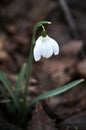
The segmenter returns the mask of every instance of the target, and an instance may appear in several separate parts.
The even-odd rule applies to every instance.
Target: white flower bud
[[[44,58],[48,58],[52,56],[54,52],[55,56],[56,55],[59,53],[59,46],[57,42],[53,39],[51,38],[47,35],[46,37],[40,36],[36,41],[36,43],[34,49],[34,57],[35,61],[39,61],[41,58],[42,55]]]

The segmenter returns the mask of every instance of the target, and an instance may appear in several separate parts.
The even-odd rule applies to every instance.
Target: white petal
[[[48,38],[47,40],[47,35],[46,37],[42,39],[41,47],[42,49],[41,48],[41,53],[43,57],[48,58],[52,56],[53,52],[53,50],[51,44],[50,45]]]
[[[41,57],[41,55],[39,49],[37,45],[35,45],[34,50],[34,57],[35,61],[39,61]]]
[[[43,37],[41,35],[36,41],[36,45],[41,46],[39,45],[42,41]]]
[[[48,58],[52,56],[54,52],[55,56],[56,55],[59,53],[59,46],[57,42],[53,39],[51,38],[47,35],[48,36],[44,37],[40,36],[36,41],[36,43],[34,49],[34,57],[35,61],[39,61],[41,57],[42,56],[46,58]]]
[[[59,54],[59,46],[57,42],[55,40],[48,36],[49,41],[53,49],[53,53],[56,55]]]
[[[34,49],[34,57],[35,61],[39,61],[41,57],[41,51],[42,47],[41,49],[42,36],[40,36],[36,41]]]

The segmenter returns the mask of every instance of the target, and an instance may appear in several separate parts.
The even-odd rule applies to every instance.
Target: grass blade
[[[20,92],[20,88],[25,75],[26,68],[26,64],[23,64],[19,74],[18,79],[16,83],[16,90],[15,94],[17,99],[18,99]]]
[[[17,99],[16,101],[16,97],[14,93],[14,92],[10,83],[6,77],[3,72],[0,71],[0,79],[5,86],[5,87],[9,92],[11,96],[16,108],[19,109],[19,105]]]
[[[58,95],[70,89],[71,88],[72,88],[77,85],[84,81],[84,79],[79,79],[81,80],[77,80],[67,84],[63,86],[53,90],[46,92],[43,94],[39,96],[32,100],[29,106],[31,107],[33,105],[38,101],[48,98],[54,96]]]
[[[4,100],[10,99],[9,98],[5,89],[0,85],[0,91],[2,95]],[[12,112],[14,112],[14,110],[10,103],[8,102],[6,103],[5,103],[9,111],[10,110]]]

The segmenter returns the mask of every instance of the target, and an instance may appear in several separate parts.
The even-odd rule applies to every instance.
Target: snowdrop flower
[[[48,58],[52,56],[53,54],[57,55],[59,52],[59,46],[57,42],[53,39],[47,35],[45,37],[41,36],[37,39],[35,44],[34,51],[34,57],[35,61],[39,61],[41,58],[42,55],[44,58]]]

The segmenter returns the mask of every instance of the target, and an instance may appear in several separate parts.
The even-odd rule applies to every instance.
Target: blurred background
[[[49,59],[45,59],[43,58],[38,62],[33,61],[32,76],[31,81],[31,85],[33,84],[37,85],[35,86],[37,87],[31,86],[30,91],[31,97],[33,94],[33,97],[39,94],[39,93],[54,89],[60,86],[76,79],[82,78],[86,79],[86,0],[41,0],[43,1],[37,0],[0,0],[0,70],[4,71],[5,73],[13,84],[14,86],[16,79],[16,78],[23,63],[27,62],[28,59],[31,42],[32,32],[33,34],[33,28],[35,24],[36,23],[42,20],[52,21],[52,24],[46,26],[48,35],[55,39],[59,44],[60,48],[60,54],[57,56],[53,56]],[[78,113],[86,112],[86,87],[85,83],[81,85],[80,85],[65,93],[60,95],[61,96],[50,98],[52,99],[48,99],[48,105],[63,119],[65,119],[69,117]],[[39,33],[38,31],[38,36],[41,35],[41,30]],[[40,89],[38,93],[38,88],[40,85]]]

